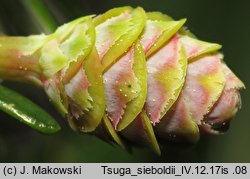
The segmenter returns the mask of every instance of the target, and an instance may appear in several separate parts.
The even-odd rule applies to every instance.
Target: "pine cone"
[[[239,90],[245,86],[222,61],[223,55],[218,51],[222,45],[198,40],[195,36],[184,27],[185,19],[177,21],[163,14],[156,12],[145,13],[142,8],[121,7],[113,9],[99,16],[88,16],[77,19],[58,28],[52,35],[38,35],[26,37],[0,37],[0,78],[28,81],[34,83],[44,88],[49,97],[62,115],[66,117],[70,125],[74,130],[82,132],[89,132],[98,136],[105,140],[114,142],[124,147],[124,143],[121,138],[151,147],[156,153],[160,153],[157,138],[174,141],[195,142],[199,139],[200,133],[219,134],[224,132],[228,127],[230,121],[240,107],[240,97]]]

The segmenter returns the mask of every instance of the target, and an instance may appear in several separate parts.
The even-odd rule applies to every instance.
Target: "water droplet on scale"
[[[45,126],[45,125],[41,123],[38,125],[40,128],[44,128]]]
[[[136,94],[136,91],[135,90],[131,90],[132,93]]]

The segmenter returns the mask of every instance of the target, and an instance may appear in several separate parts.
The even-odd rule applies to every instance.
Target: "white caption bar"
[[[9,178],[23,178],[27,179],[32,178],[39,178],[44,179],[45,176],[47,179],[59,177],[62,179],[65,178],[100,178],[104,179],[131,178],[138,178],[142,179],[149,178],[181,178],[194,179],[207,178],[211,179],[211,177],[220,178],[226,178],[231,177],[239,179],[244,178],[250,178],[250,163],[191,163],[193,164],[186,163],[182,164],[182,163],[114,163],[33,163],[2,163],[0,166],[0,179]]]

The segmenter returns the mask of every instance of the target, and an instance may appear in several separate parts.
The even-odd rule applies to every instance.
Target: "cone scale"
[[[7,80],[18,80],[33,83],[43,88],[57,109],[67,120],[73,130],[83,132],[89,132],[109,142],[114,142],[127,149],[126,140],[150,147],[156,153],[160,154],[158,139],[189,142],[195,142],[199,139],[200,133],[217,134],[223,133],[225,128],[240,107],[240,90],[245,86],[226,65],[223,61],[223,55],[218,51],[222,45],[199,40],[183,27],[185,19],[176,21],[166,15],[156,12],[147,13],[141,8],[122,7],[112,9],[101,15],[82,17],[57,28],[55,32],[49,35],[37,35],[25,37],[0,37],[0,77]]]

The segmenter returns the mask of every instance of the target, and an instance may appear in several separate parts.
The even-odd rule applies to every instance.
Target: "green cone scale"
[[[69,125],[76,131],[92,133],[105,140],[116,143],[126,148],[126,140],[140,144],[146,145],[160,155],[160,149],[157,139],[176,141],[196,142],[199,138],[201,132],[212,134],[218,134],[222,133],[239,108],[241,102],[239,91],[245,86],[223,62],[223,55],[219,52],[221,45],[199,40],[183,26],[187,19],[174,20],[170,17],[158,12],[147,13],[141,8],[122,7],[109,10],[103,14],[96,16],[88,16],[80,18],[59,27],[52,35],[39,35],[24,37],[0,37],[0,77],[4,79],[27,81],[42,87],[57,109],[68,121]]]

